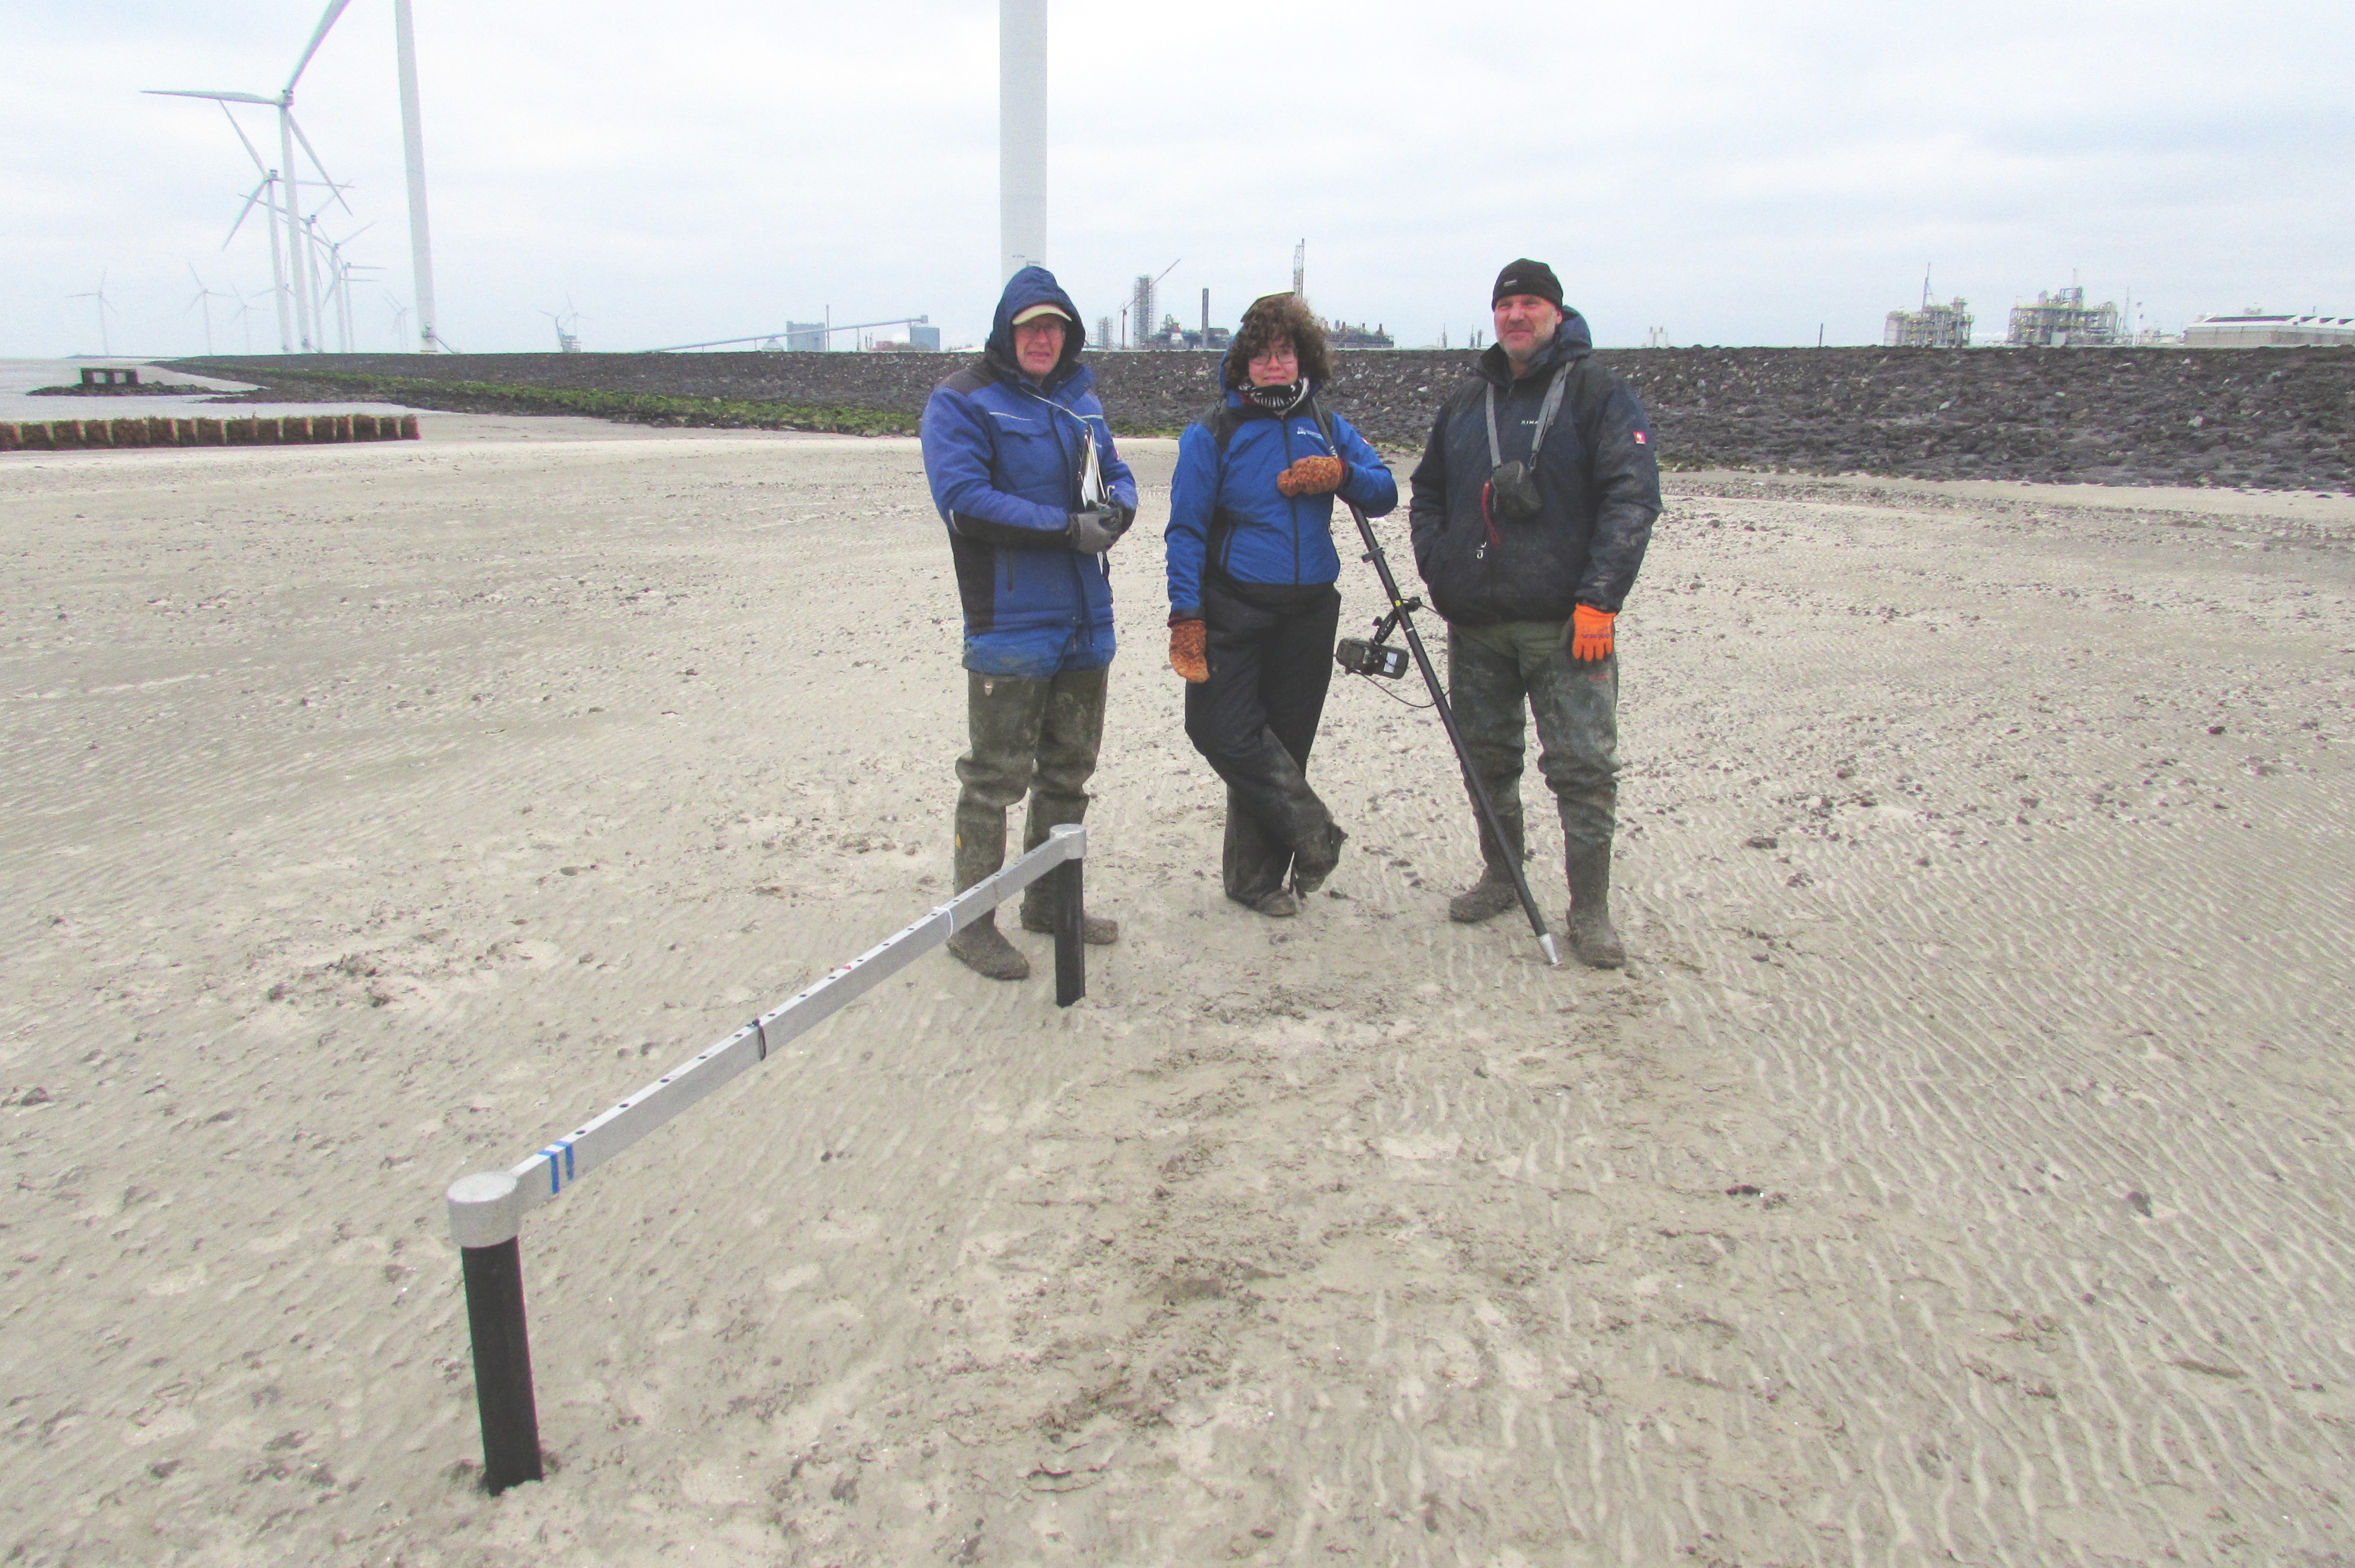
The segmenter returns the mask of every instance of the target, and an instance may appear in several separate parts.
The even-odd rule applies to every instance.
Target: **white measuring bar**
[[[1046,842],[711,1046],[504,1172],[488,1172],[463,1178],[448,1191],[453,1233],[463,1247],[494,1245],[516,1235],[523,1213],[554,1200],[579,1179],[765,1058],[771,1052],[818,1023],[1031,884],[1069,862],[1085,858],[1085,829],[1079,824],[1054,826]]]

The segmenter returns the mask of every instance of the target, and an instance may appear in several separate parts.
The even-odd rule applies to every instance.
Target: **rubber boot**
[[[1051,935],[1054,929],[1052,892],[1043,879],[1026,887],[1019,907],[1019,923],[1026,931]],[[1082,820],[1079,814],[1067,814],[1042,808],[1034,791],[1024,836],[1026,853],[1047,842],[1051,827]],[[1082,940],[1089,945],[1104,946],[1117,941],[1119,932],[1115,919],[1082,913]]]
[[[1285,886],[1293,857],[1291,851],[1260,824],[1238,790],[1230,786],[1226,792],[1226,811],[1221,851],[1221,880],[1226,897],[1265,914],[1263,905],[1280,895],[1285,915],[1296,909]]]
[[[1004,867],[1006,829],[1004,810],[993,808],[959,805],[955,817],[954,884],[960,893],[985,880]],[[1000,980],[1021,980],[1030,974],[1028,959],[998,930],[994,909],[950,938],[946,948],[954,957],[978,974]]]
[[[1019,923],[1026,931],[1052,935],[1054,928],[1052,895],[1043,881],[1027,887],[1019,909]],[[1082,941],[1088,945],[1107,946],[1118,941],[1119,924],[1114,919],[1085,913],[1082,909]]]
[[[1573,956],[1588,968],[1618,969],[1625,963],[1625,952],[1612,922],[1609,910],[1611,845],[1607,842],[1600,845],[1573,848],[1566,858],[1567,876],[1572,898],[1565,921]]]
[[[1525,842],[1523,818],[1517,800],[1509,806],[1497,807],[1508,841],[1500,846],[1483,817],[1477,821],[1485,870],[1473,886],[1451,898],[1447,911],[1452,921],[1467,924],[1479,923],[1516,906],[1519,900],[1512,871],[1522,860]]]
[[[1312,846],[1296,851],[1294,855],[1292,886],[1296,896],[1305,897],[1318,891],[1337,865],[1342,847],[1348,835],[1337,824],[1327,818]]]

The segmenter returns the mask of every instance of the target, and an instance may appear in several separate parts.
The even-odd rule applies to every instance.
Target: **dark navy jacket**
[[[1078,311],[1047,270],[1034,266],[1018,270],[1002,294],[982,363],[941,381],[930,396],[922,423],[922,448],[932,498],[948,529],[964,618],[964,667],[984,674],[1044,678],[1062,671],[1104,669],[1115,654],[1111,588],[1105,556],[1075,553],[1066,541],[1069,514],[1079,509],[1087,443],[1093,440],[1103,477],[1118,503],[1134,510],[1137,489],[1129,469],[1118,457],[1090,370],[1075,362],[1084,341]],[[1015,358],[1011,317],[1042,302],[1069,313],[1063,356],[1041,383],[1023,375]]]
[[[1398,503],[1397,483],[1380,456],[1343,418],[1328,415],[1337,452],[1327,443],[1313,415],[1313,395],[1286,417],[1246,405],[1240,391],[1230,389],[1225,402],[1240,416],[1222,457],[1215,435],[1203,421],[1191,424],[1181,437],[1165,541],[1171,612],[1183,620],[1199,618],[1206,560],[1235,582],[1292,586],[1331,584],[1337,577],[1339,564],[1332,536],[1333,495],[1283,496],[1276,479],[1295,460],[1337,454],[1349,468],[1340,493],[1372,515],[1386,514]]]
[[[1516,379],[1500,345],[1484,352],[1473,375],[1444,403],[1412,482],[1411,520],[1414,556],[1434,607],[1449,620],[1473,626],[1519,620],[1567,620],[1577,602],[1615,613],[1636,581],[1661,503],[1646,410],[1633,393],[1592,358],[1591,334],[1582,315],[1571,311],[1527,373]],[[1498,516],[1484,504],[1483,491],[1491,472],[1484,393],[1497,387],[1499,447],[1504,461],[1529,459],[1538,412],[1557,367],[1573,365],[1561,406],[1541,450],[1536,473],[1541,510],[1527,521]]]

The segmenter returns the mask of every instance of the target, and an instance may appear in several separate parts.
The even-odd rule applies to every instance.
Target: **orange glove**
[[[1313,456],[1297,460],[1278,476],[1277,488],[1284,497],[1295,497],[1305,494],[1325,494],[1337,491],[1347,476],[1347,467],[1338,457]]]
[[[1583,662],[1598,662],[1610,657],[1614,650],[1614,626],[1615,612],[1604,611],[1582,603],[1574,605],[1570,644],[1572,659]]]
[[[1170,623],[1169,662],[1173,670],[1192,684],[1208,682],[1209,673],[1207,661],[1207,629],[1204,620],[1173,620]]]

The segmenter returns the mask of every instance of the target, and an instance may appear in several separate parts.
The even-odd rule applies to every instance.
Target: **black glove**
[[[1114,506],[1069,514],[1067,541],[1071,548],[1082,554],[1096,555],[1107,552],[1125,530],[1130,517],[1123,516],[1126,509]]]

